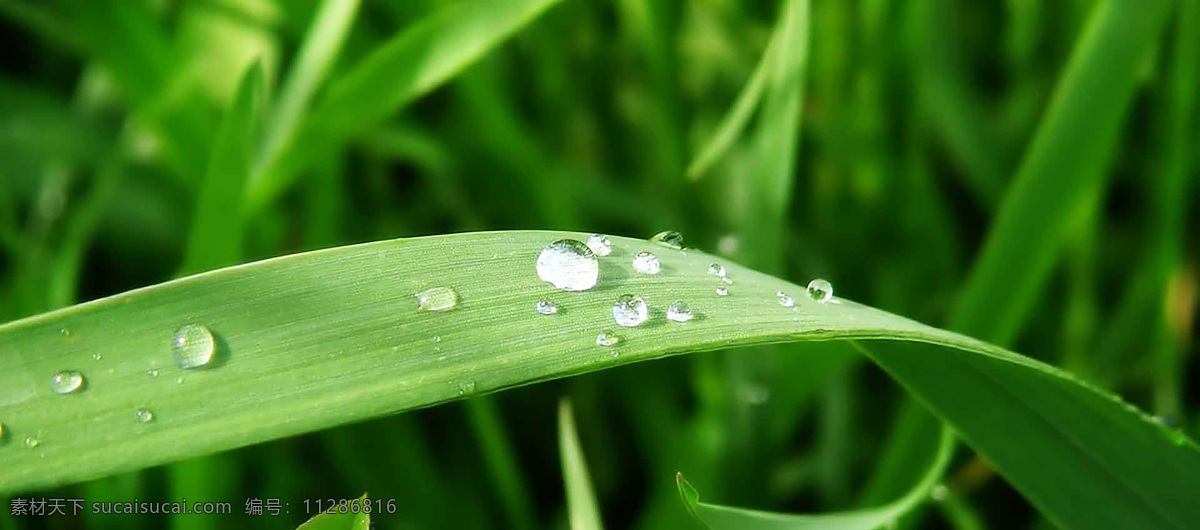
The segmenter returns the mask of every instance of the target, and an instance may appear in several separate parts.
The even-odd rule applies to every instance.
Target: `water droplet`
[[[102,354],[98,353],[94,353],[93,352],[92,357],[94,361],[101,361],[103,358]]]
[[[138,421],[142,423],[148,423],[154,421],[155,415],[153,411],[149,409],[144,408],[140,408],[135,412],[135,416]]]
[[[456,291],[450,288],[444,287],[433,287],[420,292],[415,295],[418,303],[418,310],[427,311],[445,311],[455,308],[458,302],[458,295]]]
[[[600,346],[609,347],[614,346],[620,342],[620,337],[611,330],[607,330],[598,334],[596,340],[596,344]]]
[[[536,268],[539,278],[559,289],[569,291],[584,291],[590,289],[596,284],[599,272],[598,260],[592,250],[581,242],[571,239],[563,239],[554,242],[541,251],[537,259]]]
[[[708,274],[721,278],[725,278],[727,274],[726,270],[721,264],[717,263],[712,263],[708,269]]]
[[[614,349],[610,353],[610,357],[615,359],[619,357],[620,356],[620,352],[619,351]]]
[[[23,442],[24,446],[31,449],[39,446],[41,442],[38,438],[30,436],[25,438]]]
[[[147,374],[151,377],[155,377],[155,378],[159,376],[159,370],[155,369],[151,369],[147,371]]]
[[[541,299],[536,302],[535,310],[542,315],[551,315],[558,312],[558,308],[555,303],[547,299]]]
[[[807,293],[810,298],[821,303],[826,303],[833,297],[833,287],[830,282],[820,278],[810,281],[807,287]]]
[[[175,381],[177,385],[183,383],[183,378],[181,377],[177,377]]]
[[[651,237],[650,242],[654,243],[677,250],[682,250],[684,247],[684,240],[682,235],[676,231],[663,231]]]
[[[611,241],[607,236],[600,234],[592,234],[587,241],[587,247],[596,255],[601,257],[608,256],[612,250],[612,245]]]
[[[777,291],[776,295],[778,299],[779,304],[785,307],[793,307],[795,303],[794,299],[789,295],[781,291]]]
[[[614,319],[618,325],[625,327],[635,327],[645,322],[648,318],[648,309],[647,305],[642,297],[628,294],[619,297],[613,306],[612,311]]]
[[[71,335],[71,331],[67,328],[64,328],[60,329],[60,334],[64,337],[70,337]]]
[[[171,346],[174,359],[177,365],[182,369],[188,369],[202,367],[211,363],[215,356],[215,340],[209,329],[200,325],[190,324],[182,327],[175,333]]]
[[[945,499],[948,495],[948,490],[946,486],[940,484],[932,488],[930,492],[931,498],[935,501],[941,501]]]
[[[716,289],[716,294],[720,297],[724,297],[729,295],[729,294],[728,290],[725,285],[719,285]]]
[[[720,279],[722,283],[726,284],[727,285],[731,285],[733,282],[732,278],[729,277],[729,276],[725,276]]]
[[[666,318],[672,321],[681,323],[689,321],[693,318],[693,314],[686,302],[681,301],[677,301],[668,305],[666,312]]]
[[[474,394],[476,390],[476,382],[473,380],[467,380],[460,383],[458,389],[459,396],[469,396]]]
[[[632,264],[633,268],[637,273],[654,275],[659,273],[661,269],[661,264],[659,258],[650,252],[642,251],[637,253],[633,259]]]
[[[84,377],[79,371],[65,370],[58,372],[52,376],[50,384],[53,391],[59,394],[66,394],[78,391],[82,386],[84,382]]]

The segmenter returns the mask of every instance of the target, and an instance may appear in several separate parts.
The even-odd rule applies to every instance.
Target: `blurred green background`
[[[756,70],[781,16],[781,2],[716,0],[563,0],[444,82],[412,94],[378,117],[325,112],[315,132],[295,140],[305,159],[278,190],[237,192],[220,212],[246,261],[372,240],[478,230],[553,228],[645,237],[664,229],[682,230],[689,244],[800,283],[817,276],[832,280],[838,294],[928,323],[944,325],[1093,13],[1111,1],[812,0],[806,36],[793,40],[783,74],[768,80],[757,111],[724,154],[700,174],[687,171]],[[556,429],[557,400],[570,396],[606,525],[612,528],[692,528],[674,486],[680,470],[713,501],[776,511],[817,512],[871,505],[895,497],[922,472],[915,457],[936,435],[906,431],[920,412],[888,377],[844,344],[819,343],[683,356],[530,387],[22,497],[229,501],[240,515],[248,498],[278,498],[292,509],[279,517],[11,518],[0,508],[0,529],[296,527],[305,499],[395,498],[398,512],[376,516],[378,528],[566,528]],[[191,239],[213,141],[243,73],[257,59],[264,68],[269,115],[323,3],[315,0],[0,0],[0,323],[171,279],[206,251]],[[1096,167],[1104,175],[1071,212],[1050,279],[1008,337],[984,337],[1077,373],[1195,436],[1200,432],[1194,330],[1197,297],[1196,134],[1194,45],[1196,1],[1180,2],[1134,77],[1136,89],[1111,150],[1054,153],[1064,166]],[[904,524],[932,528],[1043,528],[1049,524],[968,449],[960,448],[938,501]],[[502,1],[364,0],[313,99],[318,108],[328,89],[379,48],[432,20],[445,21]],[[437,66],[432,52],[418,64],[381,65],[394,73]],[[402,98],[381,85],[378,100]]]

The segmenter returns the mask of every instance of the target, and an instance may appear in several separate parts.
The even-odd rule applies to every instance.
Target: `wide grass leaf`
[[[586,239],[586,234],[529,231],[462,234],[377,242],[284,257],[201,274],[0,326],[0,415],[11,442],[0,447],[0,492],[8,493],[93,478],[517,386],[680,353],[765,343],[838,339],[892,339],[868,342],[869,352],[1019,487],[1052,480],[1064,495],[1087,501],[1082,509],[1055,512],[1055,521],[1070,526],[1194,527],[1200,520],[1200,507],[1190,496],[1200,489],[1200,450],[1192,443],[1109,394],[1091,388],[1058,369],[984,343],[845,300],[821,304],[804,296],[804,288],[726,261],[732,284],[729,297],[718,297],[707,267],[715,258],[697,250],[676,251],[642,240],[614,237],[615,252],[601,261],[599,285],[585,292],[558,292],[539,279],[533,266],[542,247],[562,237]],[[217,358],[207,369],[177,369],[169,348],[176,329],[187,324],[205,325],[216,336]],[[636,329],[613,324],[612,302],[625,293],[637,293],[650,302],[651,320]],[[452,288],[458,294],[455,308],[440,312],[418,311],[414,294],[433,287]],[[60,370],[81,370],[87,382],[80,391],[60,396],[50,389],[50,378]],[[664,272],[651,276],[633,273],[630,257],[642,249],[659,254]],[[665,320],[663,309],[675,299],[689,302],[697,318],[682,324]],[[595,343],[598,332],[615,328],[622,339],[616,355]],[[559,313],[541,316],[533,308],[541,297],[558,303]],[[781,290],[797,298],[795,308],[781,307],[774,293]],[[139,422],[134,413],[141,407],[155,411],[154,422]],[[40,441],[35,448],[24,448],[25,437]]]
[[[677,475],[677,482],[681,496],[689,512],[711,529],[784,530],[813,529],[836,530],[870,530],[881,527],[899,518],[920,504],[937,484],[948,465],[953,454],[954,438],[948,430],[943,429],[938,444],[932,449],[932,462],[919,482],[900,498],[883,506],[850,511],[815,515],[792,515],[744,509],[700,502],[698,491],[684,478],[682,473]]]

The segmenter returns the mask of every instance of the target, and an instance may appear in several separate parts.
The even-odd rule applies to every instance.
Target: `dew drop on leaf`
[[[215,357],[216,342],[210,330],[202,325],[189,324],[178,329],[173,337],[171,348],[174,360],[180,369],[191,369],[205,366],[211,363]]]
[[[684,246],[684,240],[682,235],[676,231],[663,231],[651,237],[650,242],[663,246],[677,250],[683,250]]]
[[[65,370],[55,373],[52,377],[50,383],[51,389],[58,394],[67,394],[75,392],[82,388],[84,381],[84,377],[80,372],[71,370]]]
[[[135,413],[135,417],[139,422],[144,423],[149,423],[155,420],[155,416],[152,410],[144,408],[138,408]]]
[[[421,291],[415,295],[418,305],[418,310],[435,312],[449,310],[455,308],[458,302],[458,295],[456,291],[450,288],[444,287],[434,287]]]
[[[810,298],[818,302],[823,303],[829,302],[833,295],[833,287],[830,282],[819,278],[809,282],[807,286],[807,293]]]
[[[657,275],[661,270],[661,264],[659,258],[652,253],[645,251],[641,251],[636,254],[632,262],[632,266],[635,271],[641,274]]]
[[[793,307],[795,304],[795,300],[791,296],[787,294],[782,291],[778,291],[776,294],[779,304],[785,307]]]
[[[672,321],[681,323],[689,321],[693,318],[693,314],[687,303],[682,301],[677,301],[668,305],[666,312],[666,318]]]
[[[601,234],[592,234],[587,241],[587,247],[597,256],[603,257],[609,255],[612,251],[612,244],[610,238]]]
[[[598,334],[596,340],[596,344],[600,346],[609,347],[614,346],[620,342],[620,337],[611,330],[606,330]]]
[[[535,306],[535,310],[540,314],[545,315],[551,315],[558,312],[558,306],[552,301],[543,298],[543,299],[538,300]]]
[[[640,325],[648,319],[648,308],[646,303],[642,297],[630,294],[626,294],[619,297],[613,306],[612,311],[615,322],[622,327],[635,327]]]
[[[554,242],[541,251],[537,259],[536,268],[539,278],[559,289],[569,291],[584,291],[592,288],[596,284],[599,272],[599,265],[594,252],[581,242],[571,239],[563,239]]]

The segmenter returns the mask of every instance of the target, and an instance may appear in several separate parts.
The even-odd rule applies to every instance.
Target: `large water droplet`
[[[789,295],[779,290],[776,294],[779,304],[785,307],[793,307],[795,303],[794,299]]]
[[[559,289],[570,291],[586,291],[596,284],[599,272],[599,265],[594,252],[581,242],[571,239],[562,239],[552,243],[541,252],[537,259],[536,268],[539,278]]]
[[[720,297],[725,297],[729,295],[729,291],[725,285],[719,285],[716,289],[716,294]]]
[[[619,343],[621,339],[617,334],[610,330],[605,330],[598,334],[596,340],[597,345],[608,347],[612,347]]]
[[[558,312],[558,306],[553,302],[547,299],[541,299],[536,302],[535,309],[537,312],[543,315],[551,315]]]
[[[601,234],[592,234],[587,241],[587,247],[596,255],[601,257],[608,256],[612,250],[612,244],[610,238]]]
[[[693,314],[687,303],[682,301],[677,301],[668,305],[666,312],[666,316],[669,320],[682,323],[689,321],[693,318]]]
[[[206,366],[214,360],[216,345],[214,337],[209,329],[200,325],[190,324],[182,327],[175,333],[171,346],[172,354],[177,365],[182,369],[191,369]]]
[[[642,251],[637,253],[633,259],[632,264],[633,268],[637,273],[654,275],[659,273],[661,269],[661,264],[659,258],[650,252]]]
[[[155,415],[153,411],[149,409],[143,408],[138,408],[135,413],[135,417],[139,422],[144,423],[149,423],[155,420]]]
[[[682,250],[684,247],[684,240],[682,235],[676,231],[663,231],[649,238],[651,242],[677,250]]]
[[[25,438],[23,442],[24,446],[31,449],[39,446],[41,442],[38,438],[31,436]]]
[[[726,270],[721,264],[717,263],[712,263],[708,269],[708,274],[721,278],[725,278],[727,274]]]
[[[619,297],[617,301],[613,304],[612,312],[614,319],[618,325],[625,327],[635,327],[645,322],[648,318],[648,308],[646,303],[642,297],[628,294]]]
[[[810,281],[807,287],[807,293],[810,298],[821,303],[826,303],[833,297],[833,287],[830,282],[820,278]]]
[[[78,391],[82,386],[84,382],[84,377],[79,371],[65,370],[56,373],[52,376],[50,384],[51,388],[55,393],[62,394],[72,393]]]

